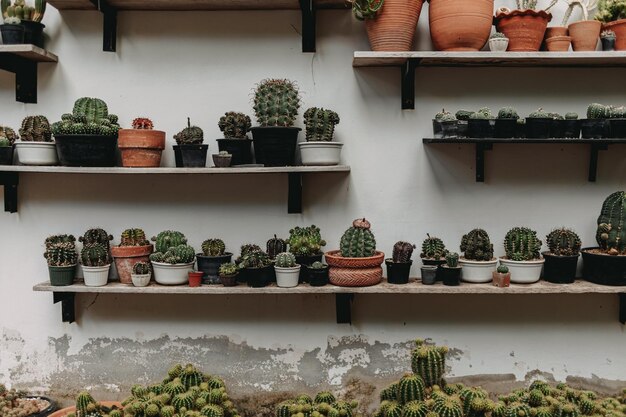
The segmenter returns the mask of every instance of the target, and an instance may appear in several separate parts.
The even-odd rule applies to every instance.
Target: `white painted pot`
[[[156,262],[152,262],[155,280],[158,284],[165,285],[180,285],[188,283],[188,272],[193,271],[194,262],[188,263],[172,264]]]
[[[55,142],[29,142],[17,141],[15,145],[18,156],[19,162],[24,165],[36,165],[40,166],[53,165],[58,165],[58,159]]]
[[[489,39],[489,47],[491,51],[498,52],[503,52],[507,50],[509,42],[509,38],[497,38],[493,39]]]
[[[459,264],[462,268],[462,273],[461,278],[464,282],[477,283],[484,283],[492,281],[492,273],[497,269],[498,260],[496,259],[489,261],[477,261],[460,258],[459,260]]]
[[[275,266],[276,278],[277,286],[285,288],[295,287],[298,285],[301,266],[302,265],[298,265],[294,267],[288,267],[286,268]]]
[[[145,287],[149,285],[151,278],[151,274],[149,273],[147,274],[131,274],[131,278],[132,282],[135,287]]]
[[[337,165],[340,163],[340,156],[343,145],[342,143],[321,141],[316,141],[314,142],[303,142],[298,144],[300,151],[302,163],[304,165],[328,166]]]
[[[537,282],[540,279],[543,265],[545,261],[544,259],[527,261],[515,261],[504,258],[500,258],[499,260],[501,264],[507,266],[511,275],[511,283],[516,283],[525,284]]]
[[[92,287],[98,287],[107,285],[109,272],[111,264],[107,264],[109,265],[95,267],[83,266],[82,267],[85,286]]]

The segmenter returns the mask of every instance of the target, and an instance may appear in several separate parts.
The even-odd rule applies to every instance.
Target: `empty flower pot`
[[[574,51],[595,51],[597,48],[598,41],[602,27],[602,23],[596,20],[585,20],[587,21],[582,21],[571,23],[568,28],[570,38],[571,36],[572,47]]]
[[[569,51],[572,38],[568,36],[555,36],[544,40],[548,51],[555,52],[565,52]]]

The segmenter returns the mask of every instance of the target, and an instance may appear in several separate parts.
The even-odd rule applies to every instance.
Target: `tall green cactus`
[[[440,238],[435,237],[431,237],[430,234],[427,234],[427,238],[423,241],[422,246],[422,250],[420,256],[423,259],[435,259],[439,260],[444,258],[448,251],[447,251],[443,242]]]
[[[460,250],[464,252],[464,258],[468,260],[479,261],[491,261],[493,258],[493,245],[490,241],[488,233],[485,230],[477,228],[472,230],[463,236],[461,241]]]
[[[546,242],[551,254],[558,256],[579,256],[581,245],[581,238],[573,231],[566,228],[560,228],[552,231],[546,236]]]
[[[37,116],[29,116],[23,119],[21,127],[19,130],[22,141],[48,142],[52,141],[52,131],[48,120],[45,116],[39,115]]]
[[[396,397],[398,400],[403,405],[412,401],[423,401],[425,398],[425,384],[423,379],[419,375],[413,374],[407,374],[401,378],[397,386],[397,392]]]
[[[79,416],[87,416],[91,412],[95,410],[95,406],[96,402],[89,392],[85,391],[79,393],[76,399],[76,410]]]
[[[426,417],[429,410],[427,406],[424,401],[412,401],[405,404],[403,408],[402,417]]]
[[[540,250],[543,242],[537,238],[537,232],[525,227],[515,227],[508,231],[505,237],[504,244],[506,256],[509,260],[518,261],[528,261],[538,259],[540,259]]]
[[[365,218],[354,220],[352,226],[344,232],[340,242],[340,249],[342,257],[348,257],[352,258],[357,257],[370,257],[374,255],[376,251],[376,241],[374,236],[370,229],[371,225]]]
[[[243,113],[235,112],[228,112],[220,118],[218,125],[221,131],[224,132],[224,137],[228,139],[246,139],[251,127],[251,121],[250,117]]]
[[[201,246],[204,256],[212,256],[214,257],[219,256],[223,256],[225,252],[225,245],[223,240],[219,239],[211,238],[213,239],[208,239],[203,242]]]
[[[618,191],[608,196],[603,203],[600,215],[597,222],[596,240],[602,250],[611,255],[622,255],[626,254],[626,192],[622,191]]]
[[[416,347],[411,354],[411,365],[413,372],[421,377],[428,388],[434,385],[442,385],[442,380],[445,369],[445,356],[449,349],[444,346],[434,346],[426,345],[423,340],[416,340]]]
[[[288,127],[293,126],[300,107],[300,98],[298,89],[294,82],[286,79],[264,79],[257,86],[254,93],[254,109],[258,122],[262,126],[277,126]]]
[[[304,114],[304,118],[306,129],[306,141],[332,141],[333,139],[335,126],[340,123],[340,118],[336,112],[322,108],[313,107],[306,110]]]

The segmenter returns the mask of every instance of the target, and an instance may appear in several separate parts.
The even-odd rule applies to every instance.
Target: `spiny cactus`
[[[618,191],[607,197],[603,203],[600,215],[597,222],[596,240],[602,250],[611,255],[621,255],[626,254],[626,192],[622,191]]]
[[[471,116],[474,112],[473,111],[463,110],[459,110],[455,113],[455,117],[459,120],[469,120]]]
[[[542,241],[538,239],[536,232],[526,227],[515,227],[508,231],[505,237],[504,244],[506,256],[509,260],[518,261],[526,261],[540,259],[540,250],[542,245]]]
[[[567,120],[577,120],[579,116],[578,115],[577,113],[573,112],[569,112],[565,114],[564,118]]]
[[[403,405],[412,401],[421,401],[425,399],[425,384],[423,380],[419,375],[413,374],[407,374],[402,378],[401,378],[397,386],[396,399]]]
[[[117,136],[120,127],[118,123],[118,116],[108,113],[108,106],[102,99],[84,97],[78,99],[74,104],[72,113],[63,114],[60,121],[56,122],[51,125],[51,130],[54,135],[83,135],[87,134],[109,136]]]
[[[285,79],[265,79],[258,84],[254,93],[254,109],[258,122],[262,126],[278,126],[289,127],[294,125],[295,119],[298,114],[300,104],[300,100],[298,88],[292,81]]]
[[[153,122],[148,118],[135,118],[132,122],[132,128],[135,129],[147,130],[151,130],[155,127],[154,126]]]
[[[243,256],[254,251],[261,251],[261,247],[255,244],[245,244],[241,246],[240,250],[241,256]]]
[[[292,253],[288,252],[283,252],[276,255],[275,266],[281,268],[291,268],[297,266],[295,257]]]
[[[342,257],[370,257],[374,255],[376,251],[376,241],[374,236],[370,229],[371,225],[365,218],[354,220],[351,227],[345,231],[340,241],[340,249]]]
[[[319,261],[315,261],[317,262],[313,262],[310,266],[311,269],[314,269],[319,270],[327,268],[328,266]]]
[[[141,261],[136,263],[133,266],[133,273],[137,275],[145,275],[150,273],[151,269],[150,264],[146,262]]]
[[[34,6],[27,6],[24,0],[16,0],[12,6],[10,0],[1,0],[1,6],[2,14],[6,24],[10,24],[6,19],[12,18],[29,21],[37,22],[41,22],[44,16],[46,7],[46,0],[35,0]]]
[[[424,401],[411,401],[404,405],[402,413],[402,417],[426,417],[428,411],[428,407]]]
[[[552,231],[546,236],[546,242],[551,254],[558,256],[576,256],[580,253],[581,243],[581,239],[575,232],[570,229],[564,228],[560,228]]]
[[[458,266],[459,255],[455,252],[448,252],[445,257],[446,261],[446,266],[449,268],[457,268]]]
[[[416,342],[416,347],[411,354],[411,367],[413,372],[422,378],[427,387],[431,387],[434,385],[442,386],[442,380],[445,369],[445,356],[449,349],[444,346],[436,346],[426,345],[423,340],[418,339]]]
[[[232,262],[228,262],[228,263],[221,264],[219,268],[219,275],[224,276],[228,276],[233,275],[237,273],[238,269],[236,264]]]
[[[313,256],[321,253],[321,248],[326,245],[326,241],[321,236],[321,232],[320,228],[314,225],[307,227],[295,227],[289,231],[289,236],[287,240],[290,252],[297,256]]]
[[[167,251],[163,252],[155,252],[150,255],[150,260],[153,262],[157,262],[171,264],[188,264],[194,262],[195,258],[195,251],[193,247],[185,244],[181,244],[176,246],[170,247]]]
[[[494,119],[490,109],[486,107],[484,107],[475,112],[471,113],[472,114],[468,117],[471,119]]]
[[[531,119],[540,118],[551,118],[549,113],[545,111],[541,108],[539,108],[539,109],[531,113],[526,117]]]
[[[359,404],[355,401],[349,403],[345,401],[337,399],[332,393],[325,391],[317,394],[314,401],[308,394],[303,394],[291,399],[281,402],[276,410],[276,417],[299,417],[303,416],[312,417],[352,417],[353,413],[353,409]]]
[[[509,268],[505,265],[499,265],[496,270],[498,273],[505,274],[509,272]]]
[[[407,263],[411,261],[411,257],[414,250],[416,246],[410,243],[402,241],[399,241],[394,244],[393,251],[392,259],[394,263]]]
[[[332,141],[333,139],[335,126],[340,123],[340,118],[336,112],[322,108],[313,107],[306,110],[304,114],[304,118],[306,129],[306,141]]]
[[[75,236],[63,234],[64,235],[55,235],[48,237],[45,241],[46,250],[44,256],[49,266],[55,266],[59,267],[64,266],[72,266],[77,264],[78,255],[75,246]]]
[[[319,393],[315,396],[314,403],[317,404],[325,403],[330,405],[336,402],[336,398],[331,392],[327,391],[324,391]]]
[[[461,404],[458,398],[453,396],[448,397],[443,397],[439,398],[434,401],[433,410],[435,412],[441,417],[463,417],[463,412]]]
[[[487,403],[484,401],[487,397],[487,392],[481,388],[470,387],[466,387],[459,391],[459,398],[461,399],[464,416],[471,417],[477,417],[487,411]]]
[[[100,228],[91,228],[86,231],[83,236],[79,237],[79,242],[84,244],[95,243],[99,243],[105,246],[106,250],[110,250],[110,241],[113,240],[113,236],[107,233],[104,229]]]
[[[516,109],[512,107],[504,107],[499,110],[497,117],[499,119],[519,119],[519,116]]]
[[[268,255],[271,259],[275,259],[278,254],[287,251],[287,244],[285,240],[277,237],[275,234],[274,237],[270,239],[266,243],[266,251]]]
[[[224,137],[230,139],[246,139],[251,127],[251,118],[243,113],[230,111],[220,118],[218,125],[221,131],[224,132]]]
[[[12,145],[13,145],[17,139],[19,139],[18,135],[17,135],[13,129],[7,126],[4,126],[0,125],[0,138],[3,138],[9,141],[11,146]]]
[[[493,258],[493,245],[490,241],[488,233],[482,229],[478,228],[472,230],[463,236],[461,241],[460,250],[464,252],[464,258],[468,260],[479,261],[491,261]]]
[[[130,228],[123,231],[121,235],[120,246],[145,246],[151,244],[146,238],[145,232],[139,228]]]
[[[212,256],[214,257],[219,256],[223,256],[225,252],[225,245],[223,240],[219,239],[211,238],[213,239],[208,239],[203,242],[201,246],[204,256]]]
[[[432,237],[427,233],[427,238],[423,241],[422,246],[422,250],[420,256],[423,259],[434,259],[438,260],[444,258],[448,251],[447,251],[443,242],[440,238]]]
[[[95,399],[91,395],[88,391],[84,391],[79,393],[76,399],[76,403],[75,405],[78,416],[87,416],[90,411],[90,405],[95,405],[96,403]]]
[[[165,252],[171,247],[172,247],[187,243],[187,239],[183,233],[176,231],[167,230],[159,233],[156,237],[152,237],[151,240],[155,242],[155,252]]]
[[[23,119],[21,127],[19,130],[20,136],[22,141],[49,142],[52,142],[52,134],[50,125],[48,120],[45,116],[39,115],[37,116],[28,116]]]
[[[593,103],[588,106],[587,113],[587,119],[602,119],[609,118],[613,106],[609,106],[598,103]]]
[[[244,254],[243,251],[241,258],[240,256],[239,268],[263,268],[267,266],[271,265],[272,261],[266,253],[260,250],[253,250]]]
[[[105,245],[101,243],[88,243],[84,244],[80,255],[81,259],[81,263],[85,266],[91,267],[95,267],[104,266],[110,264],[110,256]]]
[[[490,35],[490,39],[506,39],[507,37],[503,33],[499,32],[496,32]]]
[[[195,145],[203,143],[203,133],[202,129],[196,126],[192,126],[189,117],[187,119],[188,123],[187,127],[175,135],[174,134],[174,138],[178,145]]]
[[[12,143],[5,137],[0,136],[0,147],[11,147],[12,145]]]

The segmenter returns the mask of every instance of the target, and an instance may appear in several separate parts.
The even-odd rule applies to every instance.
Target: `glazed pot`
[[[509,42],[509,38],[492,38],[494,39],[489,39],[489,47],[490,51],[495,52],[503,52],[507,50]]]
[[[435,49],[442,51],[479,51],[488,41],[492,25],[494,4],[494,0],[430,0],[429,13],[429,21],[431,38]]]
[[[75,167],[112,167],[116,166],[117,158],[117,136],[109,136],[86,134],[77,134],[75,135],[55,135],[57,152],[61,165]]]
[[[309,166],[332,166],[340,164],[340,154],[344,143],[321,141],[312,141],[310,142],[303,142],[298,144],[300,151],[302,165]]]
[[[231,139],[225,138],[223,139],[217,139],[218,145],[218,149],[220,152],[225,151],[232,155],[231,165],[235,166],[237,165],[252,164],[253,161],[251,147],[252,149],[252,140],[248,139]]]
[[[619,51],[626,50],[626,19],[620,19],[613,22],[605,23],[603,26],[603,30],[611,30],[615,33],[616,37],[615,44],[615,50]]]
[[[413,261],[410,261],[405,263],[399,262],[395,262],[391,259],[386,259],[385,262],[387,270],[387,282],[393,284],[407,284],[409,280],[410,270]]]
[[[153,251],[153,245],[140,246],[115,246],[111,247],[111,253],[114,259],[120,282],[124,284],[131,284],[132,280],[131,276],[134,265],[138,262],[149,262],[149,256]]]
[[[121,155],[122,167],[160,167],[162,152],[165,147],[165,132],[156,130],[140,129],[120,129],[118,135],[118,145]]]
[[[582,276],[584,280],[602,285],[617,286],[626,286],[626,256],[622,255],[613,256],[599,252],[599,248],[583,248],[581,252],[583,260],[583,265]]]
[[[452,268],[447,266],[442,266],[441,271],[443,285],[450,286],[456,286],[460,285],[460,280],[462,268],[460,267],[456,267]]]
[[[366,19],[365,23],[367,34],[372,51],[409,51],[413,49],[413,45],[417,24],[423,4],[423,0],[385,0],[383,5],[374,18],[370,18]]]
[[[515,261],[504,258],[499,258],[500,264],[507,266],[511,275],[511,282],[514,283],[525,284],[537,282],[540,279],[543,265],[545,261],[544,259],[525,261]]]
[[[596,51],[599,37],[602,27],[602,23],[595,20],[588,20],[586,21],[582,21],[571,23],[568,27],[570,38],[571,36],[572,47],[574,51]]]
[[[509,40],[508,51],[531,52],[538,51],[542,43],[547,26],[553,15],[542,10],[538,11],[525,9],[526,10],[498,11],[495,18],[497,31],[503,33]]]
[[[284,166],[291,166],[295,165],[295,154],[298,135],[301,129],[296,127],[254,127],[251,129],[253,136],[256,162],[267,167]]]
[[[14,146],[7,146],[5,147],[0,147],[0,165],[13,165]]]
[[[548,51],[555,52],[565,52],[569,51],[572,38],[568,36],[554,36],[545,40],[546,46]]]
[[[19,141],[15,143],[15,147],[20,164],[26,165],[47,166],[58,165],[57,149],[54,142],[31,142]]]
[[[76,272],[76,265],[72,265],[70,266],[48,266],[50,282],[52,286],[68,286],[73,284],[75,278]]]
[[[200,287],[202,283],[202,279],[203,273],[202,271],[189,271],[188,274],[188,279],[189,287]]]
[[[225,263],[231,262],[232,257],[232,253],[227,252],[223,255],[217,256],[206,256],[202,253],[198,253],[196,256],[197,260],[197,269],[205,274],[203,278],[206,284],[214,284],[218,283],[219,269],[220,266]]]
[[[198,144],[188,144],[186,145],[174,145],[173,147],[175,155],[175,159],[176,167],[195,168],[202,168],[206,167],[206,161],[208,149],[208,145]]]
[[[498,261],[495,259],[491,261],[477,261],[460,258],[459,263],[462,269],[461,278],[464,282],[477,283],[485,283],[492,280],[492,274],[496,269]]]
[[[437,276],[438,267],[437,266],[425,265],[420,268],[421,272],[421,278],[422,284],[427,285],[431,285],[435,284]]]
[[[193,271],[194,262],[175,264],[171,264],[151,261],[154,273],[155,280],[158,284],[165,285],[180,285],[188,283],[188,272]]]
[[[549,252],[543,252],[542,254],[545,260],[543,275],[543,279],[549,282],[561,284],[574,283],[576,276],[576,272],[579,255],[567,256],[558,256],[554,255]]]
[[[84,281],[85,286],[92,287],[98,287],[107,285],[109,272],[111,264],[93,267],[86,266],[82,266]]]
[[[215,167],[222,168],[230,167],[233,159],[232,155],[227,155],[213,154],[212,157],[213,162]]]
[[[289,288],[298,286],[300,273],[301,265],[297,265],[294,267],[281,267],[275,266],[276,282],[278,287],[285,288]]]
[[[132,284],[136,287],[145,287],[149,285],[151,278],[151,274],[149,273],[147,274],[131,274],[131,278]]]

